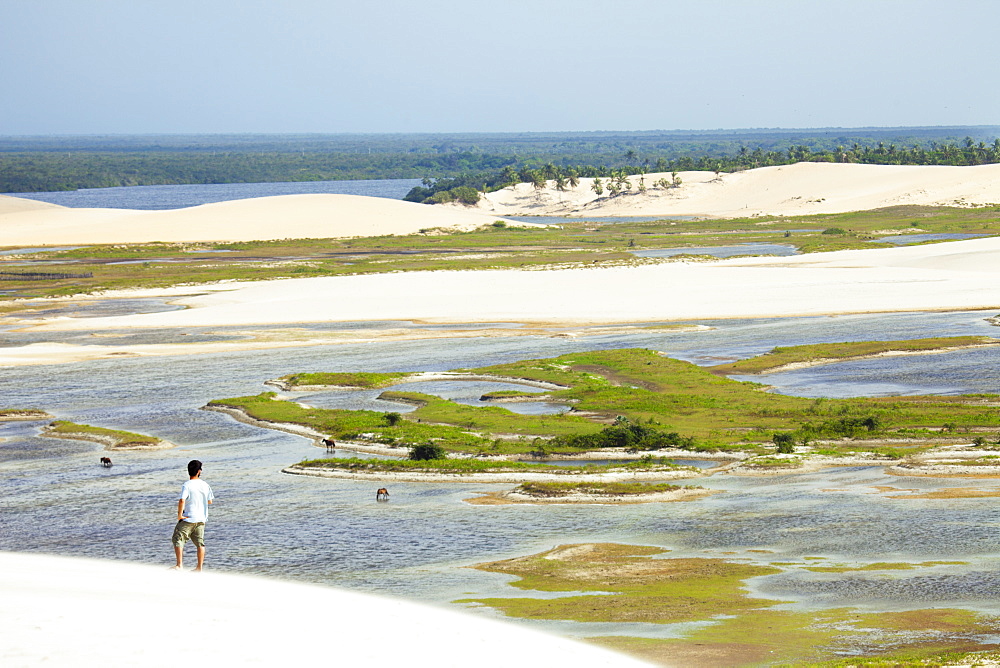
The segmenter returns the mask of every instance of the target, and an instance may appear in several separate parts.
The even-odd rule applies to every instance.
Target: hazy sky
[[[771,127],[959,125],[1000,125],[999,1],[989,0],[424,0],[0,0],[0,134],[251,132],[404,132],[688,129]]]

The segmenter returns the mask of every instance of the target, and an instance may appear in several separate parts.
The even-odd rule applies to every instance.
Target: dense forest
[[[977,164],[1000,161],[1000,126],[944,128],[884,128],[784,130],[780,129],[693,131],[335,135],[185,135],[0,137],[0,192],[17,193],[137,185],[411,178],[427,179],[427,185],[410,197],[423,199],[461,187],[489,190],[518,174],[522,181],[531,181],[530,170],[558,169],[568,179],[572,170],[579,176],[609,176],[613,170],[635,173],[653,171],[717,170],[722,171],[808,160],[897,164]]]

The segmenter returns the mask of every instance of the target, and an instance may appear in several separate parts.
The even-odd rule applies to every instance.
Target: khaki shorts
[[[183,547],[186,542],[190,540],[198,547],[204,547],[204,530],[205,522],[200,522],[194,523],[181,520],[176,524],[172,537],[172,542],[175,547]]]

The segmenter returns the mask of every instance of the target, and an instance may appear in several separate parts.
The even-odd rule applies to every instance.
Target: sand
[[[441,228],[467,230],[490,224],[498,218],[484,212],[437,207],[383,198],[330,194],[306,194],[268,197],[222,202],[181,209],[152,211],[70,208],[0,195],[0,246],[27,246],[164,242],[196,242],[347,237],[414,234],[422,229]]]
[[[477,207],[458,205],[423,205],[382,198],[327,194],[277,196],[216,203],[176,210],[148,211],[110,209],[77,209],[0,195],[0,247],[87,244],[261,240],[293,238],[325,238],[413,233],[432,228],[474,229],[506,215],[628,216],[632,215],[775,216],[856,211],[905,204],[964,206],[1000,203],[1000,164],[965,167],[939,166],[894,166],[818,163],[803,163],[719,175],[709,172],[683,172],[680,188],[655,188],[652,183],[670,174],[646,174],[647,192],[598,199],[591,189],[593,179],[582,179],[578,187],[560,193],[551,187],[536,192],[528,183],[487,194]],[[639,176],[630,177],[637,187]]]
[[[675,262],[631,267],[593,268],[542,271],[440,271],[279,280],[121,293],[116,296],[161,294],[187,309],[137,315],[84,318],[60,317],[20,322],[28,331],[80,331],[109,329],[355,321],[410,320],[435,323],[508,322],[561,325],[581,325],[722,318],[763,317],[941,310],[1000,309],[1000,237],[898,248],[845,251],[780,258],[740,258],[708,263]]]
[[[196,354],[226,350],[356,342],[367,334],[254,331],[254,327],[316,322],[409,321],[424,323],[521,323],[523,327],[487,332],[492,336],[550,333],[556,336],[587,336],[591,326],[712,319],[1000,308],[1000,238],[986,238],[940,244],[847,251],[787,257],[763,257],[694,262],[644,260],[636,265],[545,270],[443,271],[276,280],[127,291],[97,295],[104,298],[160,297],[185,309],[151,314],[89,318],[5,319],[5,323],[31,331],[94,331],[143,328],[246,327],[251,340],[230,343],[83,346],[48,343],[0,349],[0,364],[29,364],[134,355]],[[438,225],[474,227],[494,220],[493,214],[348,195],[298,195],[219,203],[181,210],[144,212],[71,209],[0,196],[0,246],[168,240],[326,236],[401,233]],[[977,167],[895,167],[808,163],[723,175],[718,182],[713,173],[688,175],[690,209],[674,201],[676,212],[721,214],[739,209],[752,194],[747,210],[789,213],[857,209],[890,204],[1000,201],[1000,164]],[[674,194],[620,197],[621,214],[643,213],[641,207],[673,202]],[[449,336],[446,330],[403,329],[392,337]]]
[[[818,163],[768,167],[716,176],[713,172],[681,172],[681,187],[665,189],[652,185],[661,178],[672,179],[671,174],[645,174],[646,194],[637,193],[640,176],[631,176],[632,192],[611,198],[606,192],[601,199],[592,191],[593,178],[581,179],[578,187],[562,192],[555,190],[550,180],[547,188],[537,191],[528,184],[521,184],[486,195],[477,208],[496,215],[614,216],[689,215],[712,217],[782,216],[848,212],[902,205],[930,205],[963,206],[1000,203],[1000,164],[967,167],[943,166],[900,166]]]
[[[173,667],[188,660],[205,665],[310,666],[332,664],[347,666],[440,666],[444,668],[508,668],[512,666],[636,667],[650,665],[603,649],[472,614],[327,587],[213,572],[193,573],[120,561],[98,561],[33,554],[0,553],[0,588],[5,600],[0,612],[0,664],[12,668],[32,666],[115,666]],[[172,640],[186,636],[189,645],[178,653]],[[173,562],[165,542],[164,564]]]

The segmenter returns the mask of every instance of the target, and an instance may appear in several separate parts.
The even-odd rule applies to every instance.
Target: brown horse
[[[325,446],[328,451],[336,448],[336,444],[335,440],[331,439],[323,438],[321,442]]]
[[[100,462],[103,467],[108,468],[112,467],[112,460],[108,457],[105,456],[100,458]]]
[[[378,488],[376,495],[376,500],[379,501],[388,500],[389,496],[389,491],[385,488]]]

